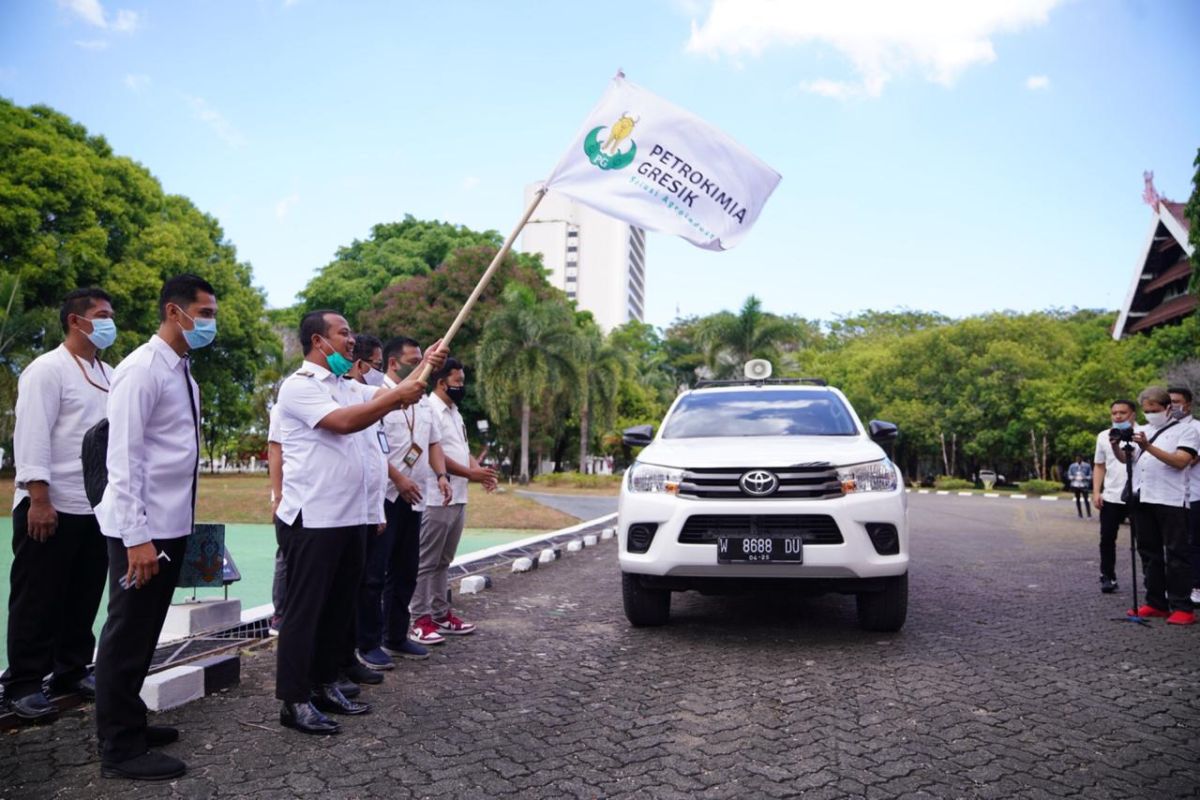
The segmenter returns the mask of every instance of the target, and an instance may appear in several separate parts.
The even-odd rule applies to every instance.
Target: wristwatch
[[[444,478],[448,480],[449,476],[448,473],[442,472],[444,473],[437,473],[436,478],[440,479]]]

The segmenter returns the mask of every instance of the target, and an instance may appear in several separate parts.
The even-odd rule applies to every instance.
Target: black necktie
[[[200,435],[196,407],[196,402],[192,390],[192,382],[190,376],[189,365],[190,361],[188,357],[183,356],[183,372],[188,399],[189,410],[192,416],[196,443],[196,458],[194,463],[190,505],[191,523],[190,527],[194,528],[197,490],[200,444]]]

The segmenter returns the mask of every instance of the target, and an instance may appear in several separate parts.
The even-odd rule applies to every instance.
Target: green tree
[[[605,338],[589,314],[582,314],[578,331],[580,354],[579,363],[581,390],[578,395],[579,439],[579,469],[584,472],[589,454],[593,422],[603,430],[610,426],[615,416],[617,396],[621,380],[630,369],[625,352],[615,347],[611,338]]]
[[[475,232],[464,227],[438,221],[420,221],[407,214],[402,222],[375,224],[367,240],[355,240],[351,245],[339,248],[333,261],[321,268],[298,295],[302,312],[325,308],[336,310],[353,321],[374,304],[374,298],[387,287],[411,277],[427,275],[444,262],[452,252],[461,248],[476,247],[499,249],[503,240],[496,231]]]
[[[577,392],[582,391],[580,363],[583,354],[571,309],[563,302],[541,302],[529,287],[511,282],[503,291],[500,307],[487,318],[477,349],[477,367],[487,409],[493,417],[506,416],[516,404],[520,417],[520,482],[527,483],[529,479],[530,422],[533,404],[553,387],[559,389],[568,387]]]
[[[253,390],[257,369],[278,350],[279,341],[265,321],[263,292],[253,286],[250,266],[240,261],[214,218],[199,211],[187,198],[166,194],[149,171],[128,158],[115,155],[103,137],[89,135],[84,127],[43,105],[24,109],[0,99],[0,294],[5,308],[0,363],[0,406],[13,407],[16,374],[26,363],[63,340],[56,313],[64,293],[81,286],[100,286],[113,297],[119,331],[117,343],[104,354],[113,363],[146,339],[158,327],[157,298],[163,279],[187,270],[210,280],[218,294],[220,335],[214,345],[194,354],[195,374],[202,387],[202,432],[210,457],[252,420],[246,400]]]
[[[721,312],[702,320],[698,331],[700,343],[705,347],[706,365],[716,378],[740,377],[743,365],[751,359],[764,358],[778,364],[782,348],[799,340],[799,333],[794,322],[762,310],[761,300],[754,296],[749,296],[737,314]]]

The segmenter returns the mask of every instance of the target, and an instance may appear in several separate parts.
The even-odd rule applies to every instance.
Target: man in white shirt
[[[1200,604],[1200,457],[1195,457],[1187,469],[1188,497],[1188,526],[1189,552],[1192,574],[1192,589],[1190,598],[1194,606]],[[1193,417],[1192,412],[1193,393],[1186,387],[1169,387],[1168,391],[1171,401],[1171,415],[1183,423],[1200,428],[1200,422]]]
[[[1129,477],[1124,462],[1118,457],[1116,448],[1123,446],[1119,439],[1114,441],[1114,431],[1126,431],[1130,437],[1133,432],[1136,407],[1133,400],[1115,400],[1110,406],[1110,419],[1113,426],[1097,434],[1092,473],[1093,503],[1099,512],[1100,530],[1100,584],[1102,593],[1113,593],[1119,589],[1116,573],[1116,542],[1120,526],[1127,518],[1128,509],[1121,498]]]
[[[321,310],[307,313],[300,323],[300,338],[305,359],[300,369],[284,381],[278,397],[283,465],[283,493],[275,518],[278,541],[285,557],[288,580],[287,611],[283,618],[277,653],[276,695],[282,702],[280,724],[309,734],[337,734],[341,727],[321,712],[360,715],[370,707],[347,699],[336,684],[346,633],[353,629],[355,596],[362,570],[364,529],[376,517],[372,505],[374,469],[365,459],[357,433],[373,428],[386,413],[415,403],[423,393],[423,384],[411,379],[392,389],[372,389],[370,396],[358,389],[359,383],[340,379],[351,369],[354,337],[346,320],[337,312]],[[432,365],[440,365],[445,355],[435,348],[427,358]]]
[[[364,665],[378,670],[383,665],[391,666],[393,657],[420,659],[428,657],[428,649],[409,638],[410,622],[409,608],[417,578],[425,483],[431,468],[445,474],[445,464],[440,445],[440,435],[434,426],[427,400],[423,400],[410,408],[389,413],[382,421],[389,446],[385,510],[387,525],[382,536],[369,546],[362,587],[358,604],[357,656]],[[382,352],[382,362],[387,369],[383,384],[387,389],[395,386],[421,363],[421,348],[415,340],[405,337],[396,337],[388,341]],[[444,477],[436,482],[440,491],[433,502],[449,502],[450,496],[449,481]]]
[[[160,325],[156,334],[126,357],[114,372],[107,408],[109,431],[107,458],[108,482],[95,514],[107,540],[109,563],[109,614],[101,634],[96,663],[96,718],[103,776],[162,781],[183,775],[187,768],[181,760],[147,748],[176,740],[179,733],[172,728],[148,726],[145,705],[139,696],[176,585],[188,537],[193,528],[199,464],[200,389],[191,376],[190,351],[209,345],[216,336],[217,301],[213,287],[201,277],[185,274],[166,280],[159,298]]]
[[[444,635],[463,635],[473,633],[475,626],[453,615],[448,599],[448,569],[457,549],[465,524],[468,481],[481,482],[489,492],[496,488],[495,470],[481,467],[469,451],[465,425],[457,406],[466,395],[464,366],[454,358],[448,358],[444,366],[432,375],[431,380],[435,387],[426,400],[437,428],[448,474],[433,474],[427,478],[424,495],[435,498],[439,492],[439,480],[448,477],[452,496],[448,504],[427,504],[423,515],[417,584],[409,607],[414,623],[409,637],[421,644],[438,644],[444,642]]]
[[[1187,469],[1200,451],[1200,432],[1196,426],[1171,418],[1169,413],[1170,399],[1168,392],[1160,387],[1149,387],[1138,396],[1148,424],[1147,428],[1134,434],[1133,443],[1142,450],[1134,467],[1134,489],[1139,499],[1133,512],[1138,551],[1141,557],[1145,578],[1146,602],[1142,607],[1130,610],[1130,614],[1142,617],[1165,617],[1170,625],[1194,625],[1194,611],[1190,596],[1191,578],[1187,536]]]
[[[0,678],[13,713],[25,720],[49,719],[58,713],[42,691],[43,676],[52,674],[52,688],[94,694],[94,684],[88,673],[95,645],[92,627],[101,600],[108,553],[85,491],[80,453],[84,433],[103,418],[112,370],[99,359],[98,351],[111,345],[117,336],[110,296],[96,288],[84,288],[67,293],[59,311],[65,342],[31,362],[20,375],[15,411],[14,448],[16,479],[13,508],[13,558],[8,606],[8,668]]]
[[[270,498],[272,519],[282,498],[282,467],[283,463],[278,404],[271,406],[269,413],[267,452],[268,473],[271,486],[271,494]],[[269,630],[273,635],[277,635],[285,611],[287,582],[286,566],[281,549],[277,547],[272,585],[272,596],[273,612],[269,625]]]

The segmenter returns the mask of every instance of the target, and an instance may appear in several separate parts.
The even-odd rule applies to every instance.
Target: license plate
[[[717,537],[718,563],[803,563],[803,541],[801,536],[765,537]]]

